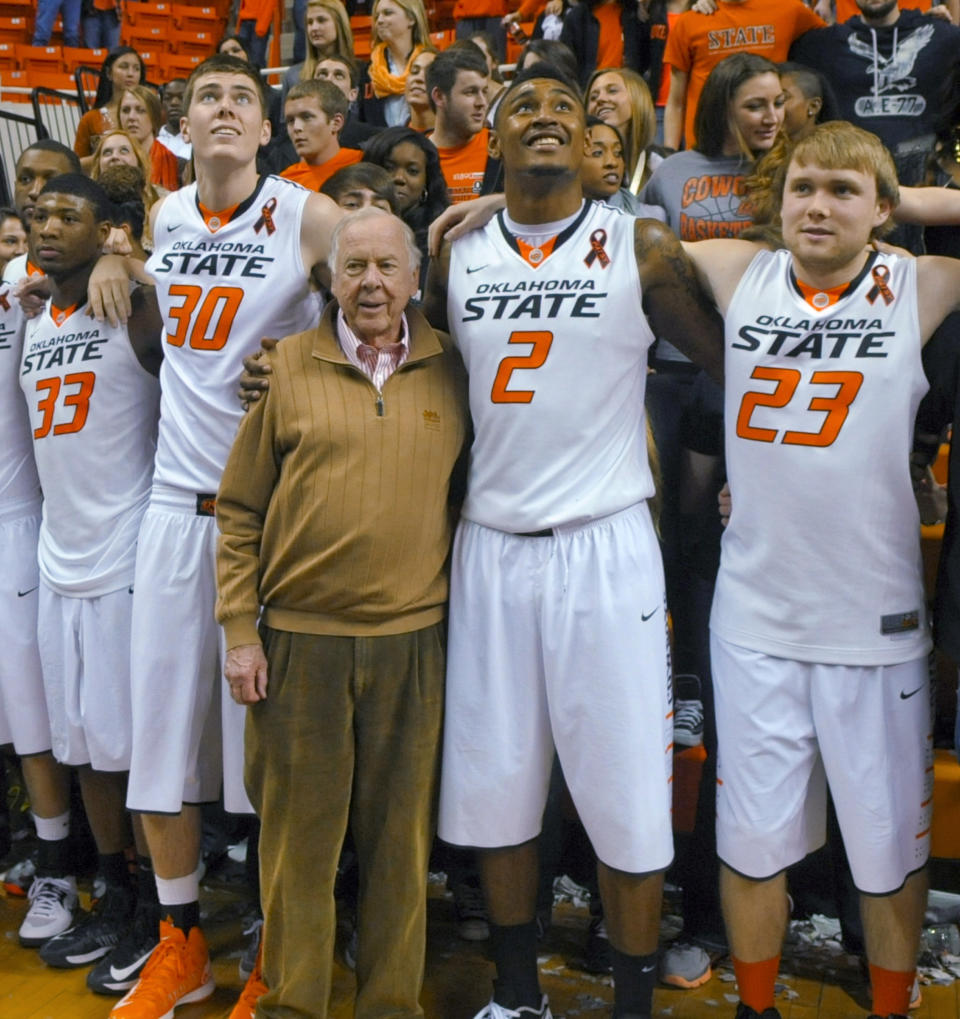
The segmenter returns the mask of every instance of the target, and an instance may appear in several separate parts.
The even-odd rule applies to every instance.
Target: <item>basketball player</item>
[[[100,872],[107,886],[95,912],[41,946],[41,957],[51,965],[68,968],[88,964],[110,953],[131,924],[136,899],[124,851],[130,843],[130,827],[124,804],[130,749],[130,627],[137,532],[150,492],[159,404],[160,320],[152,294],[134,293],[134,313],[126,327],[91,322],[86,309],[87,282],[111,227],[113,207],[102,187],[79,173],[53,177],[36,197],[31,224],[33,262],[45,275],[49,298],[43,313],[27,322],[20,363],[20,383],[29,411],[35,459],[44,496],[39,542],[39,644],[55,757],[62,765],[77,766],[85,807],[98,847]]]
[[[255,155],[271,134],[263,88],[255,69],[233,57],[214,56],[195,68],[185,92],[184,138],[192,144],[197,183],[169,195],[151,211],[155,249],[145,268],[154,277],[165,326],[160,427],[153,490],[139,538],[133,614],[133,645],[137,654],[133,691],[133,738],[128,806],[142,813],[155,869],[162,916],[161,941],[138,983],[111,1013],[117,1019],[159,1019],[178,1003],[202,1000],[213,991],[207,948],[198,924],[200,824],[198,803],[216,799],[220,787],[222,745],[225,805],[234,812],[251,810],[242,786],[242,731],[245,709],[232,702],[218,679],[222,636],[214,621],[215,494],[241,412],[234,393],[243,358],[266,335],[288,335],[311,327],[318,318],[318,300],[310,285],[311,272],[324,269],[330,232],[341,213],[329,199],[274,177],[258,178]],[[95,309],[114,318],[127,314],[124,262],[114,257],[103,263]]]
[[[788,914],[784,870],[824,842],[825,779],[829,782],[861,902],[876,1017],[907,1015],[925,901],[932,776],[932,745],[927,663],[929,647],[918,542],[919,520],[907,468],[915,413],[926,386],[919,350],[945,316],[960,305],[960,263],[946,258],[909,259],[873,252],[867,245],[884,228],[899,197],[893,160],[875,136],[840,121],[820,126],[797,147],[773,184],[787,250],[770,253],[738,239],[709,241],[685,246],[726,317],[726,454],[733,509],[724,540],[711,621],[719,738],[718,839],[725,918],[740,992],[739,1017],[775,1017],[774,984]]]
[[[644,391],[648,350],[654,335],[669,336],[718,376],[721,328],[674,236],[662,224],[583,201],[578,173],[584,152],[585,115],[578,88],[553,69],[540,63],[515,78],[499,107],[490,149],[505,170],[506,211],[482,229],[458,239],[442,256],[449,284],[434,277],[429,301],[435,325],[448,324],[468,368],[474,434],[467,496],[453,555],[440,836],[453,844],[478,848],[497,974],[494,996],[477,1019],[545,1018],[551,1014],[539,987],[536,959],[537,838],[556,746],[572,796],[599,858],[599,880],[613,952],[616,1016],[624,1019],[651,1014],[663,873],[671,861],[670,800],[672,718],[662,568],[646,501],[654,492],[644,444]]]

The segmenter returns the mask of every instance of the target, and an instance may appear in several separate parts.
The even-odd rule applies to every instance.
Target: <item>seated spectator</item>
[[[428,94],[436,115],[436,126],[430,140],[436,146],[452,203],[457,204],[500,189],[500,162],[488,154],[489,130],[486,125],[487,64],[482,52],[473,44],[465,42],[456,44],[438,55],[427,71]]]
[[[126,235],[133,257],[144,262],[149,254],[142,243],[146,220],[146,210],[143,199],[143,188],[144,180],[142,167],[117,163],[109,167],[101,174],[99,182],[114,204],[115,210],[114,225]]]
[[[624,183],[632,193],[637,194],[664,157],[652,146],[657,130],[655,109],[649,89],[641,76],[629,68],[622,67],[611,70],[596,71],[590,78],[584,93],[588,113],[618,128],[625,143],[626,169]]]
[[[784,105],[784,122],[783,129],[792,142],[796,142],[809,135],[818,124],[840,118],[832,87],[820,72],[798,63],[784,62],[778,65],[781,83],[786,101]]]
[[[288,68],[282,80],[281,97],[284,101],[290,88],[299,81],[312,79],[321,60],[333,56],[343,56],[352,60],[354,56],[354,42],[348,14],[341,0],[307,0],[305,17],[306,35],[306,55],[303,61]]]
[[[127,88],[121,95],[119,109],[119,126],[131,135],[149,157],[151,166],[150,181],[168,190],[174,190],[180,187],[178,158],[164,145],[157,140],[157,135],[163,123],[162,106],[154,90],[142,85]]]
[[[0,273],[2,273],[9,261],[16,257],[27,253],[27,226],[22,216],[13,207],[0,207]]]
[[[186,86],[186,78],[174,78],[167,82],[161,89],[161,101],[165,121],[161,126],[157,134],[157,140],[172,152],[178,159],[190,160],[193,146],[182,136],[180,125],[183,109],[183,98]]]
[[[574,53],[566,44],[559,41],[540,38],[535,38],[530,40],[525,44],[517,61],[515,75],[526,67],[540,61],[550,64],[560,71],[567,77],[575,81],[579,80],[579,70]]]
[[[268,106],[268,116],[271,123],[272,136],[275,140],[284,134],[283,115],[283,106],[280,91],[265,83]],[[215,53],[233,56],[254,66],[250,56],[249,49],[242,38],[235,34],[228,34],[221,38],[216,47]]]
[[[438,51],[431,46],[423,48],[411,63],[405,84],[404,95],[409,111],[408,126],[418,131],[427,132],[434,130],[436,120],[434,110],[430,103],[426,83],[426,75],[427,69],[436,57]]]
[[[380,165],[391,175],[397,202],[396,213],[413,231],[422,256],[421,269],[421,290],[425,282],[429,252],[427,238],[430,223],[451,203],[436,147],[422,134],[408,127],[386,128],[368,144],[364,152],[363,162]]]
[[[145,82],[146,70],[138,53],[130,46],[120,46],[110,52],[104,60],[101,67],[99,83],[92,109],[83,115],[78,125],[73,149],[82,158],[91,156],[100,137],[105,131],[119,126],[118,108],[121,90]]]
[[[364,143],[379,132],[379,127],[361,121],[356,114],[357,99],[359,94],[360,69],[356,61],[349,56],[339,54],[323,58],[317,64],[313,74],[314,79],[331,81],[343,92],[348,101],[348,109],[340,136],[341,145],[353,148],[363,148]]]
[[[372,13],[373,22],[371,59],[361,83],[361,118],[367,122],[384,126],[404,124],[410,114],[404,96],[405,83],[412,62],[429,40],[429,29],[426,12],[422,0],[375,0]]]
[[[371,163],[361,162],[340,169],[325,182],[320,189],[320,193],[327,195],[343,209],[353,211],[370,206],[376,206],[394,214],[398,213],[397,200],[390,174],[381,167]]]
[[[299,83],[291,88],[285,104],[286,130],[301,161],[286,168],[281,175],[315,191],[339,169],[361,160],[362,152],[357,149],[341,148],[338,136],[347,110],[347,100],[337,86],[327,81],[312,80]]]
[[[120,129],[115,129],[102,136],[89,172],[94,180],[100,181],[106,172],[116,166],[123,165],[138,168],[142,176],[141,196],[148,216],[153,205],[168,192],[152,184],[150,179],[151,167],[145,152],[129,133]],[[148,222],[143,233],[143,243],[146,250],[151,251],[153,246]]]
[[[500,61],[502,57],[498,57],[490,33],[483,31],[471,33],[467,40],[475,45],[482,51],[488,66],[488,121],[492,127],[493,119],[493,114],[505,87],[504,80],[500,70]]]

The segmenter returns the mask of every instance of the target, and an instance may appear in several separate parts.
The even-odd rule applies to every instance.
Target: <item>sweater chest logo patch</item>
[[[431,410],[423,410],[423,420],[425,428],[431,431],[440,431],[440,416],[438,412]]]

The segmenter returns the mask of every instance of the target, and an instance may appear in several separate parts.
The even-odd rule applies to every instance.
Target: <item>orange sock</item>
[[[780,958],[779,954],[774,957],[760,962],[744,962],[731,956],[738,985],[740,1000],[761,1015],[765,1009],[774,1007],[776,978],[779,966]]]
[[[882,1017],[893,1015],[908,1015],[911,993],[915,977],[915,970],[905,972],[889,970],[870,964],[869,968],[872,991],[873,1013]]]

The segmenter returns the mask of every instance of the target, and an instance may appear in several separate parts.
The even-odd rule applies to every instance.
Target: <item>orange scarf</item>
[[[390,70],[387,58],[387,47],[385,43],[378,43],[372,50],[368,72],[375,95],[378,99],[403,93],[411,61],[421,52],[423,46],[415,45],[400,76],[393,74]]]

